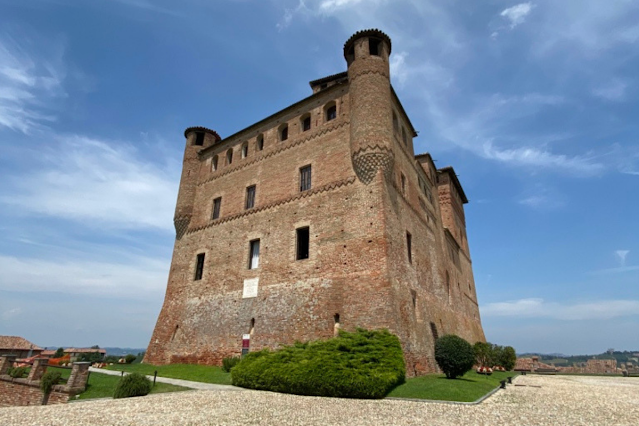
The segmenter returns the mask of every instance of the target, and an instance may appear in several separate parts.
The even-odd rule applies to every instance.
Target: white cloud
[[[177,166],[163,168],[156,164],[142,160],[139,152],[129,144],[102,141],[81,136],[60,137],[54,148],[38,153],[44,164],[35,164],[34,170],[28,170],[5,185],[0,201],[10,208],[15,207],[26,213],[61,218],[80,222],[86,226],[107,227],[118,229],[152,229],[171,230],[179,173]]]
[[[592,90],[593,95],[608,101],[620,101],[624,100],[627,87],[627,85],[623,80],[615,79],[607,83]]]
[[[591,302],[570,304],[555,302],[548,302],[540,298],[528,298],[511,301],[491,303],[480,307],[481,314],[485,317],[543,318],[562,320],[581,320],[596,319],[601,320],[622,317],[639,315],[639,300],[603,300]]]
[[[7,321],[14,318],[19,316],[22,312],[22,308],[17,307],[17,308],[8,309],[2,313],[2,318]]]
[[[502,149],[495,147],[491,141],[489,141],[483,144],[481,154],[485,158],[494,160],[514,166],[523,166],[536,168],[540,167],[545,168],[553,168],[560,172],[567,172],[585,176],[589,176],[599,174],[604,170],[604,166],[590,158],[585,157],[571,156],[560,154],[554,154],[548,151],[530,147],[510,148]]]
[[[631,251],[627,250],[617,250],[616,249],[615,254],[618,258],[621,266],[624,267],[626,262],[626,258],[628,254]]]
[[[521,3],[514,6],[506,9],[501,12],[500,16],[508,20],[510,24],[510,28],[513,29],[517,26],[523,23],[532,10],[535,5],[530,2],[525,3]]]
[[[7,291],[24,292],[55,292],[73,294],[89,294],[128,299],[143,299],[150,294],[159,294],[165,289],[169,266],[168,259],[157,259],[130,255],[130,264],[99,260],[72,258],[61,260],[50,260],[0,255],[0,288]]]
[[[53,103],[57,100],[66,96],[63,85],[66,75],[66,69],[62,61],[64,50],[62,44],[49,40],[34,40],[22,33],[18,33],[14,36],[6,34],[0,34],[0,128],[4,127],[18,132],[29,133],[35,129],[41,128],[56,119],[53,110]]]
[[[326,12],[333,12],[340,8],[354,6],[360,4],[363,0],[322,0],[319,6],[319,10]]]

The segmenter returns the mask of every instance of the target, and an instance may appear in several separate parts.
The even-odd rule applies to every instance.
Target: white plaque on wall
[[[243,294],[242,298],[250,298],[257,297],[258,287],[259,278],[253,278],[251,279],[245,279],[244,281]]]

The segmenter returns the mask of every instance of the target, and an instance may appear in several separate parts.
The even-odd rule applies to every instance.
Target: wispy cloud
[[[616,102],[621,101],[625,99],[626,90],[628,86],[623,80],[615,79],[592,90],[593,95],[608,101]]]
[[[171,230],[175,196],[179,179],[178,165],[163,167],[155,163],[146,162],[133,146],[122,142],[104,141],[81,136],[60,137],[54,147],[40,152],[41,163],[8,181],[0,192],[0,202],[8,207],[19,207],[22,212],[77,221],[88,227],[107,227],[117,229],[149,229]]]
[[[523,23],[532,10],[534,6],[534,4],[530,2],[525,3],[521,3],[511,7],[503,10],[499,15],[508,21],[509,21],[510,28],[513,29],[517,26]]]
[[[3,272],[0,277],[0,287],[6,291],[33,292],[54,292],[74,294],[89,294],[140,300],[151,294],[160,294],[165,287],[168,274],[168,264],[166,260],[131,255],[128,263],[110,261],[109,259],[97,260],[72,258],[57,260],[48,260],[36,258],[16,257],[0,255],[0,268]]]
[[[580,320],[597,319],[601,320],[629,316],[639,316],[639,300],[603,300],[591,302],[571,303],[548,302],[540,298],[528,298],[518,300],[485,304],[480,308],[483,317],[541,318],[547,318],[561,320]]]
[[[7,321],[14,318],[19,316],[22,312],[22,308],[16,307],[17,308],[13,308],[3,311],[1,317],[2,315],[3,320]]]
[[[15,30],[10,34],[6,31],[0,33],[0,128],[6,128],[24,133],[29,133],[44,126],[56,119],[53,109],[53,102],[66,96],[63,85],[66,75],[66,68],[62,60],[64,53],[63,43],[49,40],[34,39],[24,32]]]
[[[517,201],[520,204],[534,209],[543,211],[554,210],[565,206],[565,200],[557,194],[550,188],[537,185],[520,197]]]
[[[626,258],[630,251],[628,250],[617,250],[616,249],[615,254],[619,261],[621,267],[624,267],[626,263]]]

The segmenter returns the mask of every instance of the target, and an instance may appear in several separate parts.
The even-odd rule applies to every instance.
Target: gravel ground
[[[123,400],[101,400],[53,406],[0,408],[0,425],[47,425],[154,425],[331,425],[535,425],[639,425],[639,378],[567,376],[527,376],[518,377],[506,390],[501,390],[479,405],[460,405],[392,400],[359,400],[307,397],[252,391],[240,392],[194,391],[161,394]]]

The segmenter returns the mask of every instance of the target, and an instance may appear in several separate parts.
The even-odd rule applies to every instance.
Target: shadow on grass
[[[453,379],[449,379],[446,377],[439,377],[436,379],[447,380],[453,380],[469,382],[473,383],[477,383],[478,381],[476,380],[460,377]]]

